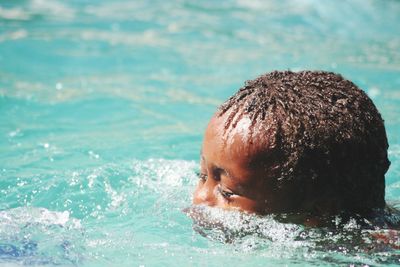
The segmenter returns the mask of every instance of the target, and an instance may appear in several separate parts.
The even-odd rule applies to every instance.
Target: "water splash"
[[[384,263],[398,263],[399,255],[397,233],[382,229],[364,229],[357,220],[336,221],[335,227],[310,228],[273,215],[261,216],[201,206],[195,206],[181,211],[191,203],[191,197],[196,181],[197,163],[192,161],[157,159],[134,160],[122,162],[101,164],[97,166],[65,171],[61,170],[51,175],[36,175],[34,179],[20,177],[24,185],[5,192],[7,200],[14,194],[24,195],[32,188],[40,191],[26,202],[29,207],[12,208],[0,211],[0,263],[47,265],[65,264],[94,265],[112,265],[129,266],[134,262],[146,265],[164,262],[168,265],[191,263],[195,265],[207,255],[215,259],[215,265],[223,259],[229,263],[250,262],[256,265],[261,261],[276,262],[305,261],[317,264],[349,264],[354,263],[374,265]],[[34,208],[38,203],[48,203],[46,208]],[[58,196],[43,202],[37,200],[47,197]],[[40,183],[40,188],[32,187]]]
[[[230,211],[204,206],[193,206],[184,211],[193,219],[193,229],[201,235],[210,240],[220,242],[226,245],[230,245],[236,251],[261,254],[270,258],[278,258],[320,261],[341,264],[376,264],[387,263],[394,264],[400,262],[400,233],[396,230],[383,229],[368,220],[355,217],[345,218],[338,216],[331,218],[331,227],[308,227],[301,224],[290,223],[289,215],[277,215],[261,216],[234,211]],[[395,214],[387,214],[385,220],[398,219]],[[384,219],[378,218],[377,221]]]
[[[68,212],[53,212],[43,208],[21,207],[5,211],[0,211],[0,264],[16,263],[26,265],[40,265],[49,264],[53,265],[62,264],[78,264],[82,259],[82,255],[84,248],[79,241],[84,237],[84,233],[80,221],[70,217]]]

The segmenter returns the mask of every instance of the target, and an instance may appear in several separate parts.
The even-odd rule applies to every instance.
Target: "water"
[[[210,216],[230,222],[214,228],[193,225],[191,220],[182,210],[190,204],[191,194],[196,183],[197,160],[205,125],[217,106],[240,87],[245,80],[275,69],[323,69],[341,73],[364,89],[375,102],[385,119],[390,146],[389,154],[392,165],[386,177],[386,199],[392,203],[400,202],[400,75],[399,1],[249,1],[233,0],[220,2],[210,1],[80,1],[21,0],[17,1],[0,1],[0,96],[0,264],[7,266],[33,265],[124,266],[215,266],[226,265],[271,266],[279,264],[300,265],[398,264],[399,251],[375,244],[370,232],[360,230],[355,222],[349,222],[341,232],[323,231],[280,222],[272,217],[242,219],[242,215],[209,210]]]

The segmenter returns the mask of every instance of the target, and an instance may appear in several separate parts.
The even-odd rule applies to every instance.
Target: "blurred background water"
[[[0,264],[113,266],[217,266],[224,264],[259,266],[282,264],[315,264],[360,263],[371,264],[392,263],[399,251],[381,252],[369,255],[361,251],[349,253],[335,249],[331,251],[314,251],[315,243],[296,243],[290,233],[293,229],[277,224],[270,226],[277,239],[259,246],[260,240],[254,237],[236,244],[226,244],[202,236],[192,229],[192,222],[180,210],[190,204],[190,196],[197,179],[195,174],[204,128],[216,107],[243,85],[244,81],[276,69],[319,69],[339,72],[365,90],[374,101],[385,120],[390,146],[389,153],[392,164],[386,178],[386,195],[389,202],[400,202],[400,29],[400,1],[388,0],[319,1],[315,0],[271,1],[188,1],[184,0],[162,1],[16,0],[12,1],[0,0],[0,236]]]

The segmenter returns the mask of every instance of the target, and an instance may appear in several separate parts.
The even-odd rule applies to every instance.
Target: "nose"
[[[193,198],[193,204],[197,205],[201,204],[209,206],[216,206],[215,186],[207,180],[206,182],[202,184],[200,183],[194,193]]]

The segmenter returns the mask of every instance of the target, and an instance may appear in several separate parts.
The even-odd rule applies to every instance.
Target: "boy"
[[[353,83],[334,73],[319,71],[274,71],[247,82],[239,91],[219,107],[209,123],[205,133],[201,156],[201,167],[200,180],[193,197],[193,203],[260,214],[300,213],[318,217],[343,213],[366,215],[385,208],[385,183],[384,176],[390,164],[387,155],[388,144],[383,121],[378,111],[368,96]]]

